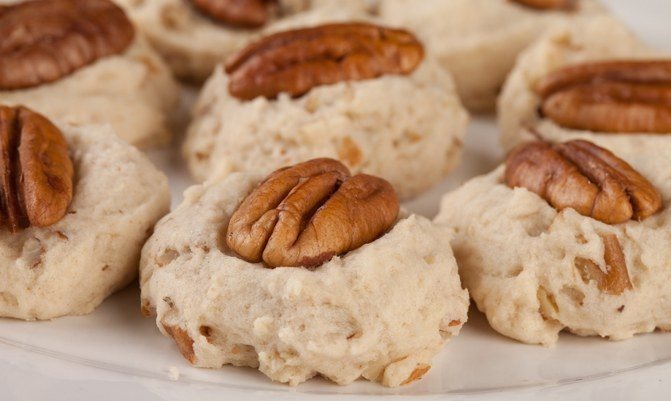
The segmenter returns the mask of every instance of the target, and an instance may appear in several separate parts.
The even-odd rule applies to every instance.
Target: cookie
[[[356,56],[360,50],[357,46],[376,40],[394,51],[401,58],[408,56],[408,71],[392,71],[405,66],[384,55],[376,55],[380,61],[365,60],[367,66],[384,65],[390,68],[388,74],[369,69],[370,76],[351,79],[340,73],[334,74],[332,67],[346,71],[346,62],[329,64],[327,55],[318,55],[325,63],[317,65],[317,73],[305,70],[313,68],[309,63],[297,66],[305,76],[324,78],[324,82],[311,82],[308,87],[294,76],[260,78],[270,93],[255,92],[232,94],[232,76],[247,74],[245,65],[234,75],[223,66],[218,67],[203,89],[193,111],[193,119],[187,133],[183,153],[193,177],[200,182],[212,175],[223,175],[235,172],[269,172],[282,166],[317,157],[337,158],[355,172],[365,172],[383,177],[392,183],[403,199],[414,196],[441,180],[459,161],[468,119],[467,113],[460,103],[449,75],[431,57],[422,58],[421,45],[411,34],[368,24],[332,24],[304,30],[286,31],[277,35],[307,35],[316,30],[325,30],[322,40],[327,37],[336,38]],[[381,39],[380,31],[402,36],[408,43],[388,43]],[[335,30],[357,30],[357,35],[343,37]],[[292,44],[283,44],[282,52],[292,51]],[[271,35],[256,43],[273,40],[278,36]],[[299,90],[293,94],[272,92],[272,90],[286,91]],[[265,54],[252,54],[258,61]],[[264,71],[248,73],[262,75]],[[255,50],[255,43],[247,49]],[[269,64],[274,61],[263,59]]]
[[[3,139],[2,183],[3,203],[0,216],[0,316],[31,320],[90,313],[110,294],[130,283],[136,276],[141,247],[149,235],[155,222],[169,210],[170,200],[167,178],[154,167],[142,153],[118,139],[109,126],[72,126],[65,124],[53,125],[44,118],[22,107],[16,115],[12,108],[0,106],[0,129]],[[8,169],[5,157],[19,158],[21,164]],[[6,177],[22,176],[21,183],[14,186]],[[16,193],[21,193],[18,203],[13,200]]]
[[[194,82],[202,82],[211,75],[217,65],[248,42],[262,33],[278,29],[274,25],[290,24],[297,26],[303,23],[310,25],[318,24],[327,21],[340,21],[367,15],[366,0],[280,0],[276,2],[265,2],[261,9],[263,18],[255,23],[250,23],[243,18],[249,10],[239,13],[240,23],[222,17],[209,7],[205,7],[206,0],[114,0],[124,7],[148,37],[155,48],[160,52],[176,75],[182,79]],[[258,9],[252,11],[252,15],[260,13]],[[232,8],[229,4],[222,9]]]
[[[514,65],[517,55],[536,39],[546,29],[562,21],[572,21],[581,16],[603,14],[604,10],[595,0],[577,0],[568,10],[562,7],[542,9],[524,5],[525,1],[499,0],[425,0],[420,2],[412,0],[378,0],[378,15],[386,24],[411,28],[426,44],[428,49],[453,76],[461,99],[469,110],[480,112],[493,110],[497,96],[506,77]]]
[[[615,340],[627,339],[636,334],[671,328],[671,287],[668,283],[671,278],[668,222],[671,217],[669,202],[671,195],[671,160],[662,152],[650,146],[632,147],[614,154],[589,142],[575,140],[563,143],[531,142],[515,148],[505,165],[484,176],[473,179],[442,199],[440,212],[434,221],[457,231],[452,244],[459,266],[461,278],[478,307],[486,316],[492,328],[504,335],[526,343],[549,345],[557,343],[559,333],[564,330],[583,336],[600,336]]]
[[[520,56],[516,65],[505,85],[498,104],[498,121],[501,132],[501,143],[507,150],[521,142],[540,136],[549,140],[568,140],[574,138],[584,138],[616,151],[624,150],[631,145],[638,147],[643,146],[642,142],[650,142],[651,147],[660,146],[667,140],[665,135],[646,133],[646,127],[641,127],[641,132],[621,132],[626,127],[609,129],[605,127],[586,125],[576,125],[566,122],[559,124],[539,112],[543,99],[537,88],[545,81],[549,82],[553,75],[570,68],[592,65],[603,62],[640,62],[651,59],[671,59],[668,55],[652,49],[643,43],[619,21],[608,17],[599,17],[559,27],[541,38]],[[609,120],[616,120],[620,112],[616,112]],[[593,94],[595,88],[585,88]],[[634,101],[619,99],[634,105]]]
[[[178,104],[179,88],[166,65],[134,28],[121,10],[108,0],[41,0],[20,5],[10,6],[0,12],[0,29],[7,29],[7,35],[24,27],[26,19],[36,26],[36,38],[26,38],[19,35],[13,46],[32,46],[34,53],[21,52],[8,45],[0,71],[0,101],[4,104],[27,105],[50,117],[72,125],[109,124],[121,138],[134,145],[144,148],[167,143],[171,136],[168,121],[169,112]],[[50,26],[41,22],[51,18],[64,22],[53,29],[60,30],[57,41],[49,36],[54,33],[45,30]],[[79,24],[81,29],[91,22],[107,29],[79,35],[73,28]],[[59,55],[72,54],[72,60],[54,60],[52,52],[57,47]],[[12,4],[16,1],[0,0],[0,4]],[[73,40],[80,37],[82,44]]]
[[[430,369],[431,359],[447,339],[457,334],[467,318],[468,292],[462,289],[451,249],[442,241],[452,234],[420,216],[395,213],[390,203],[390,185],[375,177],[360,175],[350,176],[345,166],[333,160],[319,159],[277,172],[265,179],[260,174],[236,173],[187,189],[184,202],[160,221],[143,250],[141,265],[142,310],[155,315],[160,332],[174,339],[185,358],[197,367],[218,368],[227,364],[257,368],[274,381],[296,385],[318,374],[342,385],[362,377],[391,387],[406,384],[422,377]],[[293,217],[284,210],[305,211],[307,206],[311,226],[300,233],[295,246],[285,246],[286,235],[291,236]],[[264,222],[278,210],[279,214],[271,233],[260,234],[260,224],[255,225],[256,235],[246,237],[254,216],[264,215]],[[340,251],[328,250],[348,237],[354,241]],[[319,169],[311,174],[295,174],[296,169]],[[385,231],[380,237],[367,229],[372,226]],[[329,190],[333,184],[333,195],[315,195]],[[295,267],[283,267],[278,257]],[[258,238],[267,238],[267,242],[256,244]],[[319,203],[321,212],[310,206]]]

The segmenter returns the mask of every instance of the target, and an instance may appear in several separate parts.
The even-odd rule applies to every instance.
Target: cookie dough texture
[[[424,42],[428,49],[453,76],[461,99],[471,111],[488,111],[494,109],[496,98],[507,75],[513,67],[517,55],[536,39],[540,34],[550,27],[563,21],[573,21],[581,17],[604,13],[603,7],[593,0],[581,0],[577,2],[578,10],[570,13],[562,11],[538,11],[507,0],[378,0],[378,16],[389,25],[404,26],[414,31]]]
[[[373,242],[332,260],[313,270],[284,267],[271,269],[239,259],[225,248],[223,236],[230,217],[239,203],[261,180],[262,176],[239,173],[186,190],[184,203],[161,221],[143,250],[141,265],[141,285],[143,310],[156,313],[156,323],[164,334],[173,333],[181,340],[183,354],[197,367],[218,368],[226,364],[258,368],[272,380],[296,385],[318,374],[340,384],[349,383],[361,377],[390,386],[399,386],[417,369],[426,368],[433,356],[451,336],[456,335],[467,318],[468,294],[461,286],[451,249],[443,243],[451,232],[415,215],[401,219],[389,233]]]
[[[459,264],[461,277],[480,310],[485,313],[490,325],[500,333],[526,343],[552,345],[558,340],[558,333],[564,329],[582,336],[600,336],[615,340],[630,338],[635,334],[651,332],[656,328],[671,330],[671,324],[671,233],[668,228],[671,218],[669,200],[671,193],[671,149],[658,149],[644,142],[633,142],[618,154],[653,183],[663,196],[664,208],[661,212],[641,222],[633,221],[617,225],[607,225],[568,209],[559,213],[542,198],[523,188],[511,189],[502,183],[504,167],[500,167],[492,173],[472,180],[443,198],[440,212],[435,221],[457,230],[452,245]],[[602,236],[615,233],[622,248],[633,288],[619,295],[609,295],[600,291],[594,281],[584,281],[574,264],[576,257],[591,260],[606,272]]]
[[[363,172],[380,176],[391,182],[403,199],[421,192],[442,179],[459,161],[468,118],[454,90],[451,78],[439,65],[428,59],[410,76],[385,76],[376,79],[319,86],[296,100],[284,94],[274,101],[260,97],[250,101],[240,101],[228,93],[228,77],[220,66],[202,91],[193,112],[194,116],[185,141],[183,152],[193,177],[201,181],[213,174],[218,175],[239,171],[268,173],[280,167],[319,157],[330,157],[340,160],[354,173]]]
[[[338,21],[367,16],[367,0],[278,0],[278,13],[274,15],[266,26],[260,29],[237,29],[215,21],[198,11],[186,0],[115,0],[119,5],[123,6],[150,39],[155,48],[160,52],[178,77],[195,82],[202,82],[211,74],[216,65],[257,36],[277,29],[276,25],[291,25],[298,26],[302,24],[313,25],[328,21]]]
[[[170,196],[166,177],[152,166],[147,158],[137,150],[118,139],[109,127],[90,126],[78,127],[59,125],[69,145],[75,171],[74,197],[64,218],[49,227],[31,227],[14,234],[3,228],[0,232],[0,316],[31,320],[36,319],[49,319],[65,315],[78,315],[90,313],[110,294],[123,287],[136,277],[140,251],[155,222],[169,210]]]
[[[117,134],[128,143],[144,148],[166,144],[170,139],[168,115],[179,103],[179,88],[170,71],[164,62],[142,37],[138,37],[124,53],[102,58],[91,64],[76,71],[72,74],[54,82],[31,88],[9,91],[0,91],[0,103],[11,105],[26,105],[50,118],[62,121],[72,125],[111,124]]]
[[[550,73],[567,66],[594,61],[622,59],[646,59],[670,56],[650,48],[639,40],[630,30],[619,21],[610,17],[603,16],[584,20],[579,23],[560,25],[540,39],[520,56],[504,87],[498,102],[498,114],[502,145],[508,150],[520,142],[532,138],[531,134],[524,127],[541,123],[545,126],[555,125],[545,118],[542,122],[536,111],[540,100],[534,90],[538,82]],[[608,134],[595,134],[588,139],[608,148],[607,142],[618,135]],[[539,130],[545,134],[557,133],[562,130],[556,126],[548,130],[544,128]],[[549,138],[550,139],[568,140],[573,139],[570,135]],[[572,130],[563,130],[567,133],[573,131],[583,137],[589,133]],[[643,135],[650,138],[654,135]],[[626,135],[630,137],[641,135]]]

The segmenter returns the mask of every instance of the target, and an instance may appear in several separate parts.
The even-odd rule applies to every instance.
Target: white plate
[[[514,398],[519,400],[544,398],[549,399],[606,399],[611,400],[668,399],[671,387],[671,334],[655,333],[616,343],[594,338],[581,338],[563,333],[558,346],[551,348],[523,345],[502,337],[491,330],[482,315],[472,309],[469,321],[460,335],[449,343],[435,359],[433,369],[421,382],[409,387],[391,390],[363,380],[342,388],[319,378],[294,388],[272,383],[263,375],[252,369],[228,367],[218,370],[193,369],[181,357],[172,341],[160,335],[152,319],[144,318],[139,313],[138,288],[133,286],[108,299],[98,310],[89,316],[61,318],[50,322],[29,323],[0,318],[0,401],[33,400],[215,400],[229,399],[272,400],[291,398],[302,400],[333,395],[339,400],[372,399],[376,395],[418,395],[426,399],[447,397],[451,400],[472,399],[500,400]],[[497,132],[492,118],[477,118],[471,125],[463,164],[453,176],[422,197],[405,205],[411,210],[429,216],[436,215],[440,195],[472,176],[486,172],[497,164],[501,156],[497,146]],[[671,50],[671,22],[671,2],[667,0],[609,0],[608,4],[651,44]],[[153,160],[171,176],[174,205],[181,200],[181,192],[191,182],[183,170],[178,151],[153,152]]]

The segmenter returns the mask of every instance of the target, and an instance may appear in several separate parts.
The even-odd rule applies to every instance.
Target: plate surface
[[[377,395],[418,396],[428,399],[445,397],[448,392],[450,400],[467,400],[540,399],[562,399],[569,395],[575,399],[667,399],[671,386],[671,334],[656,333],[640,336],[625,342],[611,342],[562,334],[558,346],[550,348],[523,345],[502,337],[490,329],[483,316],[472,308],[468,323],[459,336],[451,341],[435,359],[431,372],[421,382],[409,387],[392,390],[362,380],[343,388],[318,378],[295,388],[272,383],[263,375],[252,369],[226,367],[220,370],[193,369],[182,359],[172,341],[160,335],[152,319],[143,318],[139,312],[138,287],[132,286],[108,299],[98,310],[89,316],[61,318],[50,322],[24,322],[0,318],[0,400],[171,400],[214,400],[243,398],[251,400],[312,399],[318,396],[344,400],[370,399]],[[428,216],[435,216],[441,195],[473,176],[487,172],[500,161],[501,153],[497,146],[497,133],[494,118],[475,118],[471,125],[462,165],[451,177],[418,199],[404,205],[412,211]],[[653,45],[671,50],[670,2],[666,0],[611,0],[605,2],[638,33]],[[153,152],[150,157],[171,177],[174,206],[180,202],[182,192],[191,182],[182,168],[178,149]]]

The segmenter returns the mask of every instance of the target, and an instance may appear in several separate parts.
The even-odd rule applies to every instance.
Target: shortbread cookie
[[[460,96],[466,107],[474,111],[488,111],[494,109],[496,97],[518,54],[530,44],[546,29],[561,21],[573,21],[580,17],[601,14],[605,10],[594,0],[576,0],[568,10],[560,6],[566,1],[547,1],[549,9],[529,7],[523,0],[379,0],[379,17],[390,25],[407,27],[416,33],[426,44],[428,49],[453,76]]]
[[[644,141],[666,141],[665,136],[650,135],[640,132],[636,135],[626,135],[622,138],[618,129],[609,129],[609,133],[597,133],[594,127],[579,125],[582,129],[567,127],[541,115],[539,109],[543,100],[539,91],[539,86],[563,69],[592,64],[596,62],[633,61],[665,57],[669,60],[669,56],[651,49],[643,43],[618,21],[608,17],[599,17],[572,24],[559,27],[542,38],[521,55],[505,86],[498,103],[499,121],[502,145],[508,149],[525,140],[529,140],[540,133],[547,139],[556,140],[568,140],[572,138],[583,137],[609,148],[609,142]],[[612,93],[612,89],[605,88],[606,92],[601,98],[606,99],[615,95],[619,97],[619,102],[634,102]],[[595,96],[596,92],[594,87],[586,87],[585,90]],[[616,112],[608,119],[617,120],[621,112]],[[606,78],[607,72],[604,77],[593,80],[606,82],[612,80]],[[667,81],[671,83],[671,73],[669,71]],[[537,127],[536,132],[525,128]],[[589,104],[595,104],[594,100],[589,100]],[[615,69],[610,75],[618,74]]]
[[[165,143],[170,139],[168,115],[178,102],[179,88],[166,65],[133,27],[122,11],[108,0],[38,0],[0,10],[0,29],[5,37],[15,37],[7,40],[0,57],[0,103],[27,105],[50,117],[73,125],[110,124],[121,138],[134,145],[144,148]],[[35,32],[32,37],[15,34],[27,26]],[[93,32],[88,24],[94,24],[102,29]],[[13,0],[0,0],[0,4],[17,3]],[[56,27],[43,21],[59,21]]]
[[[136,277],[141,248],[156,221],[169,211],[170,197],[167,180],[138,150],[118,139],[109,126],[74,126],[60,124],[56,127],[43,117],[23,108],[16,109],[0,106],[0,133],[3,140],[2,183],[2,206],[0,216],[0,316],[31,320],[90,313],[110,294],[126,285]],[[22,179],[14,182],[19,173]]]
[[[328,21],[340,21],[356,18],[362,18],[367,15],[366,0],[280,0],[276,2],[259,0],[248,1],[253,8],[239,13],[231,19],[203,5],[209,0],[114,0],[125,8],[150,39],[155,48],[161,53],[177,76],[190,81],[201,82],[211,75],[215,66],[261,33],[276,29],[275,24],[299,26],[302,22],[292,20],[298,19],[310,26]],[[232,8],[220,1],[222,11]],[[261,19],[259,19],[258,4],[261,4]],[[244,16],[257,17],[251,21]]]
[[[173,337],[185,357],[197,367],[218,368],[226,364],[257,368],[274,381],[296,385],[318,374],[340,384],[347,384],[361,377],[390,386],[406,384],[422,377],[430,369],[431,359],[448,339],[457,334],[467,318],[468,292],[462,289],[452,251],[444,242],[452,233],[417,215],[402,215],[396,219],[398,204],[394,201],[389,184],[378,178],[364,175],[350,176],[345,166],[333,160],[319,159],[277,172],[265,180],[258,174],[238,173],[187,189],[184,202],[157,225],[156,230],[143,249],[141,268],[142,307],[147,313],[155,313],[158,327],[166,335]],[[309,220],[305,230],[293,231],[300,219]],[[249,226],[262,215],[263,224]],[[283,267],[283,261],[294,266],[312,267]]]
[[[452,243],[462,278],[471,295],[494,329],[505,335],[526,343],[549,345],[556,343],[560,331],[567,330],[579,335],[596,335],[615,340],[627,339],[636,334],[671,328],[671,252],[668,245],[671,239],[668,223],[671,218],[671,160],[668,153],[640,142],[614,155],[586,141],[572,141],[561,145],[536,142],[520,145],[509,157],[507,164],[486,175],[472,180],[443,198],[436,222],[456,229],[456,236]]]
[[[238,171],[269,172],[281,166],[316,157],[335,157],[356,172],[361,171],[381,176],[390,181],[403,199],[416,195],[442,179],[459,161],[468,118],[455,92],[450,76],[430,58],[422,59],[421,45],[409,33],[366,24],[334,24],[309,29],[283,32],[263,39],[261,43],[271,43],[277,38],[293,36],[292,40],[280,44],[279,48],[266,53],[267,48],[258,52],[254,43],[226,68],[220,65],[205,86],[195,107],[183,151],[192,175],[201,182],[210,175],[226,174]],[[330,62],[327,54],[312,54],[319,63],[294,64],[277,75],[267,74],[265,65],[254,71],[260,59],[267,64],[285,62],[271,57],[286,54],[302,47],[301,37],[315,32],[331,47],[337,39],[348,54],[342,61]],[[367,54],[363,47],[374,41],[393,54]],[[357,69],[347,67],[358,60],[363,59]],[[389,71],[375,71],[380,65]],[[361,76],[346,76],[353,71]],[[310,51],[322,51],[314,46]],[[261,83],[254,88],[253,82]]]

